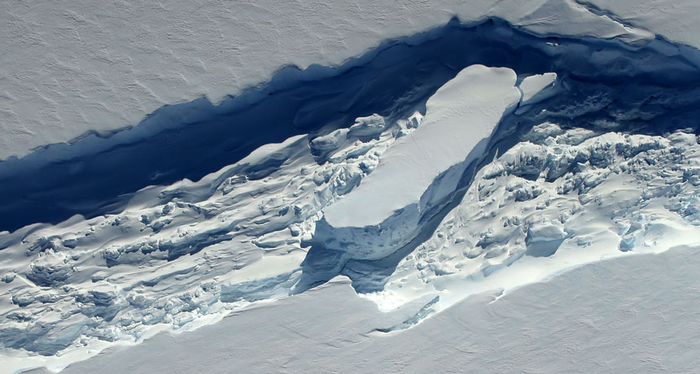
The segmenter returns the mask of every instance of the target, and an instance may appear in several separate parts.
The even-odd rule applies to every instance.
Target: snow
[[[272,304],[243,311],[214,325],[181,335],[161,334],[136,347],[119,347],[89,360],[68,366],[62,373],[100,372],[105,373],[197,372],[224,373],[232,371],[308,373],[339,372],[376,373],[493,371],[498,372],[522,371],[588,373],[602,370],[623,373],[650,372],[693,372],[700,363],[697,356],[700,328],[697,304],[700,279],[687,265],[700,260],[698,247],[680,247],[661,254],[626,257],[578,268],[541,283],[526,286],[506,295],[493,291],[476,295],[463,301],[408,330],[397,333],[384,333],[379,331],[415,312],[416,307],[387,314],[377,312],[372,303],[355,296],[346,279],[339,278],[307,293]]]
[[[328,72],[318,66],[337,66],[374,48],[384,41],[415,34],[445,24],[454,16],[467,23],[490,17],[499,17],[538,34],[618,38],[632,43],[654,38],[650,32],[625,26],[607,17],[594,14],[572,0],[532,0],[510,3],[493,0],[472,0],[467,6],[456,0],[431,2],[362,0],[350,2],[279,1],[261,0],[252,4],[217,2],[202,6],[198,3],[171,0],[155,4],[135,4],[121,0],[98,5],[88,1],[27,3],[5,2],[0,6],[0,49],[3,53],[0,57],[0,161],[14,155],[20,157],[48,144],[67,142],[95,132],[104,136],[117,129],[135,125],[159,107],[206,97],[214,103],[270,80],[282,67],[291,65],[310,70],[304,79],[313,79]],[[670,39],[689,32],[664,28]],[[689,12],[678,12],[682,20]]]
[[[446,86],[424,101],[396,100],[407,108],[351,119],[347,128],[325,128],[263,145],[241,159],[196,181],[185,179],[168,185],[150,186],[125,197],[124,210],[86,218],[76,216],[53,225],[37,223],[0,235],[0,273],[4,278],[0,291],[10,301],[0,306],[3,367],[64,366],[117,344],[139,344],[160,331],[188,332],[252,307],[257,308],[302,296],[340,274],[350,278],[354,289],[387,313],[413,307],[411,316],[378,327],[379,331],[408,331],[476,294],[500,288],[506,295],[530,283],[544,281],[573,268],[608,258],[662,252],[677,244],[694,243],[700,221],[694,196],[699,149],[696,138],[679,115],[696,118],[695,88],[684,85],[698,74],[682,61],[645,50],[635,51],[598,41],[553,45],[530,36],[518,39],[514,49],[527,45],[529,57],[539,48],[549,57],[518,80],[515,70],[474,65],[451,81],[422,76],[426,83],[446,82]],[[417,134],[440,137],[441,144],[450,144],[444,133],[427,130],[451,123],[466,138],[451,149],[437,149],[452,157],[446,173],[433,173],[428,192],[417,191],[421,208],[412,216],[393,215],[389,227],[361,229],[362,235],[335,236],[321,216],[361,190],[362,186],[380,173],[383,160]],[[464,113],[491,120],[482,134],[485,144],[473,154],[479,163],[467,163],[472,131],[451,118],[465,118]],[[605,70],[608,60],[600,59],[578,65],[570,63],[581,54],[602,49],[622,62],[644,56],[625,70]],[[521,85],[534,80],[544,93],[559,92],[544,100],[529,100],[523,113],[512,113],[524,94],[535,90]],[[519,66],[530,62],[511,51],[503,60]],[[509,34],[515,31],[495,25],[481,28]],[[445,121],[430,120],[437,107]],[[426,116],[411,111],[419,108],[425,103]],[[386,245],[363,247],[362,240]],[[308,114],[324,108],[315,102]],[[493,103],[497,110],[481,112]],[[348,239],[334,243],[327,238]]]
[[[519,83],[525,87],[519,87],[516,72],[506,68],[489,68],[482,65],[473,65],[463,70],[454,78],[441,87],[426,103],[426,114],[418,128],[407,136],[399,139],[382,155],[375,171],[363,181],[355,191],[324,209],[324,218],[316,227],[312,240],[325,248],[343,252],[354,259],[379,259],[389,255],[412,240],[432,214],[443,207],[457,188],[467,168],[479,162],[485,154],[490,139],[501,119],[518,107],[535,103],[553,95],[556,73],[528,76]]]
[[[377,164],[375,152],[383,150],[397,139],[397,123],[363,142],[343,129],[329,147],[320,146],[321,141],[309,141],[307,135],[294,136],[280,143],[263,145],[241,160],[195,182],[184,179],[168,186],[150,186],[131,196],[123,212],[87,219],[77,216],[57,225],[32,225],[10,233],[1,233],[0,272],[3,276],[0,292],[8,297],[9,302],[1,307],[0,339],[7,350],[1,360],[4,368],[43,365],[55,368],[92,356],[113,342],[138,343],[164,329],[182,332],[215,322],[227,315],[257,302],[268,302],[289,296],[300,282],[306,251],[303,243],[312,233],[321,209],[343,194],[349,193]],[[313,151],[314,145],[333,152],[328,163],[317,163]],[[385,123],[381,116],[357,119],[358,124]],[[25,340],[18,331],[32,331]],[[401,123],[417,121],[414,115]],[[409,133],[415,129],[406,127],[402,131]]]
[[[533,104],[550,97],[555,91],[553,86],[556,80],[556,73],[550,73],[541,74],[525,77],[518,87],[522,93],[521,105]]]
[[[384,119],[380,115],[375,114],[369,117],[358,118],[355,123],[349,128],[348,133],[349,136],[365,137],[366,136],[375,136],[382,133],[386,126]]]
[[[665,38],[697,49],[700,44],[700,37],[697,32],[696,26],[700,20],[700,4],[692,0],[681,0],[670,3],[662,0],[638,0],[634,1],[628,0],[609,1],[597,0],[581,0],[580,3],[593,6],[592,10],[599,14],[604,14],[632,26],[647,29]],[[688,57],[691,57],[697,64],[698,56],[696,51],[681,48],[675,53],[689,53]]]
[[[684,213],[684,202],[694,202],[695,187],[682,181],[699,148],[695,137],[688,138],[678,133],[669,140],[661,136],[627,135],[611,132],[581,141],[565,132],[552,132],[550,123],[534,127],[531,132],[560,133],[533,143],[526,141],[516,145],[480,171],[457,207],[447,213],[430,237],[397,265],[396,271],[388,278],[382,290],[366,295],[386,311],[404,303],[427,295],[441,297],[433,309],[441,310],[470,295],[498,287],[506,292],[529,283],[541,281],[576,266],[635,253],[659,253],[680,243],[696,243],[698,232],[693,216]],[[689,156],[688,161],[679,161],[678,154]]]
[[[438,176],[457,163],[473,161],[468,157],[465,161],[465,155],[472,154],[472,160],[483,153],[484,141],[488,139],[506,110],[515,106],[520,101],[520,94],[515,85],[517,76],[513,70],[501,68],[490,68],[480,65],[474,65],[463,70],[453,79],[443,86],[428,100],[426,114],[419,128],[407,136],[400,139],[383,154],[377,168],[354,193],[340,200],[324,211],[327,222],[333,227],[361,227],[380,224],[397,210],[419,203],[422,195]],[[435,197],[438,201],[442,196]]]
[[[161,110],[131,132],[87,139],[2,163],[5,220],[23,222],[0,234],[0,335],[2,370],[19,371],[40,367],[78,371],[246,371],[365,371],[535,370],[591,372],[600,362],[617,371],[689,370],[697,365],[693,349],[682,345],[698,333],[693,322],[695,273],[688,270],[696,257],[700,226],[698,116],[700,74],[693,35],[686,32],[698,12],[689,1],[666,6],[653,1],[590,5],[572,1],[471,2],[469,7],[443,0],[432,3],[364,3],[322,4],[294,2],[201,6],[174,2],[150,6],[114,3],[99,9],[80,3],[2,4],[0,30],[13,37],[2,40],[0,110],[0,158],[25,154],[33,147],[69,140],[91,129],[103,136],[166,104],[189,101],[204,94],[217,104],[229,94],[249,93],[212,107],[205,99]],[[517,28],[493,20],[468,29],[444,24],[455,14],[465,23],[502,16]],[[44,216],[31,205],[68,206],[66,212],[86,214]],[[647,30],[683,40],[687,46],[668,43]],[[162,170],[152,166],[164,155],[174,156]],[[281,69],[287,63],[307,70]],[[87,194],[86,200],[62,198]]]

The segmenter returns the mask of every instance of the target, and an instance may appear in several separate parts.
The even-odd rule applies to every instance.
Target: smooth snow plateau
[[[0,60],[0,160],[13,156],[21,157],[42,146],[66,142],[95,133],[105,136],[115,130],[136,124],[159,107],[206,97],[214,103],[270,80],[280,68],[290,65],[305,69],[325,74],[319,66],[337,66],[385,41],[415,34],[445,24],[454,16],[467,23],[497,16],[536,34],[620,39],[633,43],[651,41],[655,35],[642,29],[625,26],[605,16],[599,16],[572,0],[532,0],[513,2],[490,0],[443,0],[427,2],[403,1],[286,1],[262,0],[250,4],[219,2],[206,4],[173,0],[150,3],[73,1],[69,3],[53,0],[36,3],[3,2],[0,7]],[[696,4],[687,1],[674,6],[678,20],[694,21]],[[664,27],[665,36],[673,40],[679,35],[686,42],[688,30]]]

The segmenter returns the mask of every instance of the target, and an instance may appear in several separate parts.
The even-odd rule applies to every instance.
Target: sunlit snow
[[[43,13],[23,5],[4,5],[4,26],[14,37],[3,40],[0,104],[0,266],[0,371],[13,373],[32,369],[74,372],[235,371],[345,372],[508,371],[580,371],[691,370],[696,352],[676,339],[698,333],[694,267],[700,235],[700,121],[700,42],[685,24],[700,17],[697,6],[685,0],[673,6],[654,1],[623,2],[529,0],[515,3],[478,0],[468,6],[444,0],[431,5],[371,4],[351,10],[329,6],[310,13],[307,4],[257,4],[229,17],[222,13],[206,28],[208,16],[192,15],[190,38],[178,26],[154,53],[148,46],[156,41],[144,31],[150,16],[194,12],[186,6],[174,12],[127,6],[123,14],[135,14],[121,41],[112,39],[116,25],[101,11],[49,4]],[[29,31],[59,16],[69,21],[60,39],[55,22],[40,34]],[[111,132],[161,107],[130,130]],[[214,32],[222,38],[189,48]],[[49,52],[29,54],[43,44]]]

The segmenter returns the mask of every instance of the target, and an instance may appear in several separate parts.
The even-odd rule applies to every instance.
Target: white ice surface
[[[443,86],[428,100],[426,114],[419,128],[410,134],[397,140],[382,156],[377,169],[351,194],[332,205],[324,211],[327,222],[333,227],[361,227],[380,224],[395,211],[411,204],[417,204],[423,194],[439,175],[455,164],[465,161],[465,157],[473,150],[477,153],[471,157],[481,157],[482,151],[473,148],[489,138],[505,111],[517,104],[521,96],[516,84],[517,77],[514,71],[506,68],[489,68],[482,65],[475,65],[462,70],[458,75]]]
[[[536,102],[541,91],[555,83],[557,77],[556,73],[546,73],[542,74],[529,76],[523,79],[519,86],[522,96],[521,102],[523,105],[532,104]]]
[[[231,312],[259,302],[265,303],[288,295],[299,280],[307,248],[301,243],[312,234],[321,209],[341,195],[349,193],[378,164],[377,154],[383,152],[400,135],[409,134],[419,122],[419,116],[412,117],[409,128],[392,123],[378,135],[372,124],[384,123],[384,118],[376,116],[357,119],[356,131],[376,133],[372,139],[361,141],[344,129],[325,137],[325,142],[309,141],[306,135],[292,137],[281,143],[263,145],[238,162],[193,182],[186,179],[167,186],[151,186],[137,192],[122,213],[86,219],[76,216],[57,225],[35,224],[10,233],[0,231],[0,293],[7,303],[0,303],[0,338],[5,346],[0,355],[0,368],[25,368],[46,365],[54,369],[90,357],[116,342],[135,344],[165,328],[180,332],[216,322]],[[310,148],[331,146],[329,161],[320,165],[310,153]],[[26,332],[37,342],[28,350],[8,348]],[[263,179],[252,176],[271,159],[279,160],[282,164]],[[166,203],[158,198],[169,195],[180,196]]]
[[[279,144],[266,144],[239,162],[194,182],[185,180],[166,186],[152,186],[137,192],[124,212],[87,219],[77,216],[56,225],[36,224],[11,233],[0,233],[0,293],[10,301],[0,304],[4,348],[0,366],[15,368],[45,366],[57,368],[88,357],[113,344],[137,344],[160,330],[183,332],[209,324],[241,309],[287,298],[308,272],[303,263],[323,209],[356,193],[394,146],[426,127],[419,115],[393,122],[377,115],[357,119],[354,126],[311,140],[299,135]],[[681,130],[665,136],[598,132],[589,129],[561,127],[549,121],[535,126],[520,142],[479,170],[465,194],[410,253],[377,274],[355,266],[353,282],[381,282],[381,290],[364,295],[386,312],[417,304],[432,303],[414,316],[381,329],[404,329],[439,311],[448,309],[471,295],[495,289],[510,292],[529,283],[543,281],[572,268],[609,258],[664,251],[673,246],[697,242],[700,223],[700,201],[694,197],[700,181],[700,146],[695,135]],[[481,76],[506,80],[518,99],[515,74],[508,69],[489,69],[475,65]],[[330,250],[319,257],[329,265],[351,269],[345,253],[336,258]],[[263,178],[253,178],[271,158],[282,163]],[[447,85],[448,98],[464,98],[456,93],[470,88]],[[319,163],[310,150],[327,150],[327,162]],[[591,104],[575,102],[564,110],[566,114]],[[361,141],[350,133],[374,135]],[[24,343],[15,339],[29,330]],[[171,202],[157,197],[175,196]]]
[[[303,295],[263,307],[246,310],[215,325],[182,335],[162,334],[136,347],[118,347],[95,358],[69,366],[61,373],[113,373],[200,372],[215,373],[246,372],[325,373],[331,372],[380,373],[524,372],[561,373],[613,372],[618,373],[695,372],[700,363],[697,353],[700,348],[700,275],[687,264],[700,262],[700,253],[697,247],[673,248],[663,254],[625,257],[579,268],[553,278],[547,282],[530,285],[503,296],[491,292],[474,296],[401,333],[387,334],[374,330],[385,328],[410,313],[411,308],[390,314],[379,314],[372,304],[354,296],[349,284],[341,278]]]
[[[97,3],[85,0],[67,2],[52,0],[39,2],[1,2],[0,7],[0,110],[0,160],[13,155],[22,156],[37,147],[52,143],[67,142],[92,130],[101,133],[136,124],[147,114],[164,105],[189,101],[204,96],[215,102],[266,81],[284,65],[295,65],[303,69],[313,64],[336,66],[377,46],[383,41],[410,35],[443,25],[456,15],[465,23],[491,16],[500,17],[534,33],[616,38],[629,42],[648,40],[654,35],[644,30],[627,27],[607,17],[594,14],[572,0],[529,0],[514,2],[490,0],[442,0],[427,2],[403,1],[290,1],[260,0],[253,2],[217,2],[204,4],[177,0],[146,2],[109,1]],[[668,38],[690,35],[688,28],[662,28]],[[681,8],[673,23],[680,26],[690,15]]]
[[[693,273],[686,267],[698,257],[690,250],[659,264],[649,256],[614,261],[564,274],[565,282],[529,286],[529,293],[508,293],[490,306],[460,304],[463,296],[495,287],[515,288],[602,258],[665,250],[670,243],[694,241],[700,219],[695,191],[698,184],[697,141],[691,134],[674,134],[671,140],[613,134],[584,143],[548,143],[545,154],[570,162],[574,153],[653,145],[638,156],[616,154],[610,171],[588,165],[550,185],[498,173],[518,169],[519,161],[536,159],[542,149],[524,143],[493,163],[460,208],[446,218],[428,242],[400,265],[385,292],[373,298],[386,309],[439,294],[445,306],[459,303],[407,333],[370,347],[355,342],[368,340],[364,323],[358,338],[307,338],[317,328],[335,337],[334,326],[313,322],[364,317],[373,309],[348,302],[349,287],[336,299],[304,295],[282,301],[298,314],[260,308],[241,321],[237,333],[221,334],[223,325],[207,328],[193,345],[165,335],[139,354],[115,355],[115,362],[87,361],[84,367],[122,369],[119,363],[147,371],[152,365],[229,371],[230,367],[273,368],[343,368],[344,362],[360,363],[358,371],[401,371],[411,364],[418,371],[435,370],[435,361],[424,357],[445,357],[444,347],[468,362],[439,361],[445,370],[469,368],[508,371],[525,368],[591,372],[588,362],[636,372],[662,368],[688,372],[700,364],[687,347],[697,337]],[[464,22],[495,14],[536,33],[617,37],[633,43],[653,36],[642,29],[633,29],[570,1],[470,2],[468,6],[441,0],[430,4],[273,2],[250,5],[219,4],[205,9],[178,2],[139,6],[116,2],[100,8],[82,2],[2,3],[0,12],[0,50],[0,159],[49,143],[66,141],[91,129],[104,131],[132,124],[157,107],[206,95],[214,101],[266,80],[284,63],[336,65],[386,40],[440,25],[457,13]],[[218,300],[222,289],[235,297],[241,284],[255,297],[277,298],[285,288],[251,289],[247,283],[265,277],[262,286],[274,286],[280,276],[294,277],[304,254],[300,238],[312,231],[318,210],[350,190],[366,173],[358,168],[361,161],[372,166],[394,139],[386,132],[370,145],[346,143],[335,152],[332,164],[318,166],[308,155],[298,156],[301,138],[271,147],[245,160],[255,164],[272,151],[282,151],[291,158],[281,173],[260,181],[246,181],[226,168],[198,184],[187,181],[142,192],[125,213],[85,221],[78,217],[56,226],[35,226],[3,241],[22,240],[2,251],[2,294],[33,303],[17,315],[19,328],[30,326],[24,321],[72,324],[96,319],[79,314],[95,306],[93,301],[78,302],[78,297],[94,291],[113,295],[121,314],[114,325],[101,323],[59,356],[27,358],[8,354],[1,358],[5,368],[31,367],[49,362],[57,368],[109,345],[103,339],[145,338],[141,329],[169,327],[186,329],[220,318],[230,308]],[[691,2],[621,1],[610,4],[598,1],[633,24],[693,46],[700,45],[696,30],[699,6]],[[215,244],[179,263],[166,261],[167,246],[183,247],[223,228],[242,230],[240,236]],[[152,197],[161,192],[199,193],[210,188],[217,191],[211,200],[177,206],[152,206]],[[46,290],[31,283],[24,275],[60,275],[66,271],[72,286]],[[550,257],[521,256],[528,243],[557,241],[561,233],[568,236]],[[594,135],[557,129],[562,138],[587,140]],[[679,166],[667,155],[684,148],[688,163]],[[327,361],[313,360],[322,348],[305,350],[310,341],[329,351]],[[219,337],[216,354],[195,356]],[[250,323],[264,343],[251,345]],[[644,167],[645,158],[662,160],[661,167]],[[381,352],[363,362],[359,349]],[[560,193],[578,182],[580,195]],[[52,332],[60,338],[71,339],[71,329]],[[105,268],[107,257],[122,262],[116,268]],[[139,314],[140,302],[149,303],[150,312]],[[16,307],[7,302],[1,311],[9,315]],[[348,154],[362,153],[363,160],[346,160]],[[589,289],[602,272],[605,283]],[[229,347],[231,336],[242,339],[241,344]],[[234,350],[235,364],[222,365]],[[521,301],[492,310],[511,298]],[[340,312],[317,307],[347,306]],[[458,339],[475,337],[484,345]],[[170,352],[162,339],[175,341]],[[633,266],[618,266],[621,261],[636,261]],[[280,317],[279,327],[265,317]],[[75,347],[87,343],[88,354]],[[668,187],[677,195],[663,195]],[[340,353],[351,357],[340,362]]]
[[[655,33],[673,41],[697,48],[700,44],[700,34],[697,27],[700,23],[700,3],[694,0],[676,0],[672,1],[662,0],[579,0],[580,4],[591,4],[600,9],[599,14],[610,14],[612,18],[622,20],[625,24],[651,30]],[[694,59],[697,64],[697,54]]]
[[[614,132],[598,135],[589,130],[575,129],[564,131],[554,124],[546,123],[537,126],[519,143],[479,171],[460,203],[444,217],[432,236],[401,261],[381,291],[367,295],[385,310],[390,310],[408,301],[424,297],[441,297],[433,309],[445,308],[472,294],[498,288],[508,291],[529,283],[541,281],[577,266],[633,253],[658,253],[676,245],[697,243],[700,236],[696,196],[699,181],[688,176],[695,175],[700,147],[694,135],[678,132],[667,136],[627,135]],[[684,154],[681,161],[676,154]]]

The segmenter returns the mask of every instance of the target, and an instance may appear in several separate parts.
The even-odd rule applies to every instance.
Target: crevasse
[[[404,328],[457,298],[485,287],[514,286],[508,271],[536,274],[530,280],[542,279],[564,269],[560,266],[546,267],[542,261],[562,259],[580,248],[586,260],[610,254],[590,251],[596,232],[580,230],[580,223],[593,216],[609,225],[598,230],[610,234],[599,247],[616,254],[633,252],[691,231],[698,222],[693,189],[698,177],[695,161],[700,71],[670,44],[659,40],[635,48],[617,41],[532,36],[496,19],[465,26],[456,21],[422,35],[419,42],[394,41],[373,52],[372,57],[324,76],[285,70],[268,86],[215,107],[202,100],[159,110],[142,125],[106,138],[88,137],[71,145],[46,147],[24,158],[0,162],[0,229],[0,288],[11,300],[0,308],[0,344],[16,353],[45,356],[106,342],[139,340],[156,328],[186,329],[257,301],[269,300],[304,291],[341,273],[350,277],[356,290],[388,309],[408,300],[426,297],[430,301],[419,317],[402,324]],[[513,70],[517,86],[536,74],[556,73],[557,94],[510,109],[487,139],[478,158],[466,160],[450,173],[451,186],[437,203],[419,211],[402,238],[379,253],[370,245],[367,256],[352,255],[341,245],[328,246],[319,231],[325,207],[352,194],[373,173],[394,144],[420,128],[428,98],[463,69],[476,64]],[[612,206],[619,183],[642,192],[612,210],[593,207]],[[361,227],[375,244],[383,239],[376,224]],[[445,176],[437,175],[425,192],[428,196]]]

